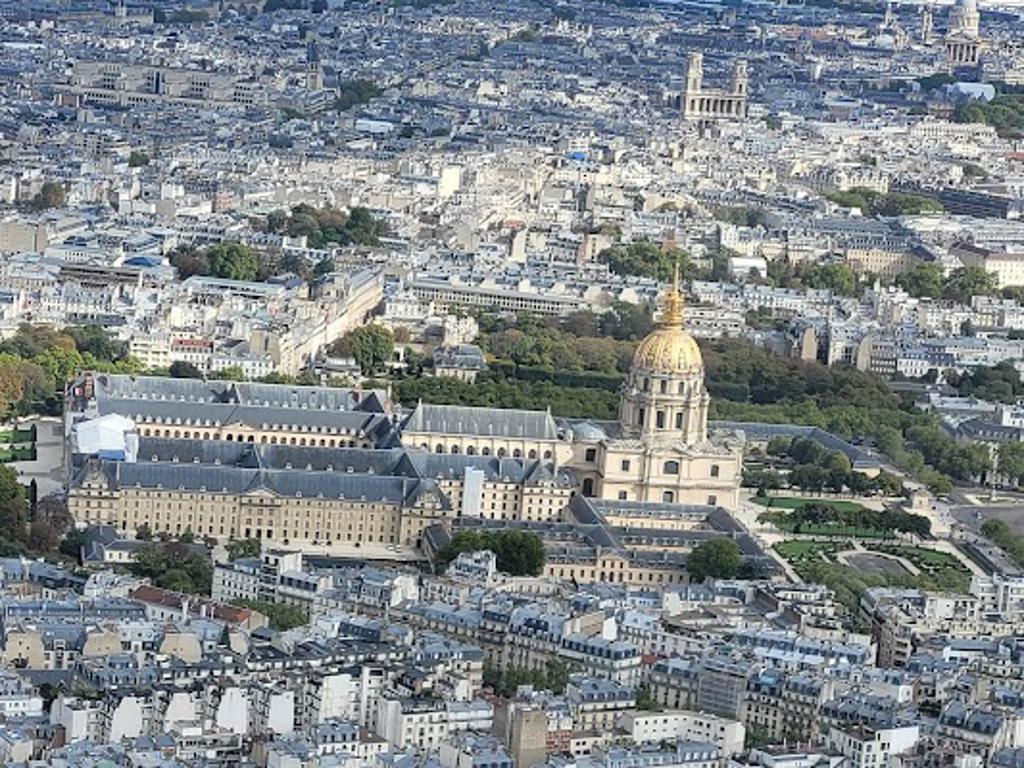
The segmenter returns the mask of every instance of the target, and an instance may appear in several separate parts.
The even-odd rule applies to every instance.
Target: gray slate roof
[[[508,409],[497,409],[420,403],[402,426],[402,432],[428,432],[436,434],[463,435],[549,440],[559,440],[558,428],[550,412]]]

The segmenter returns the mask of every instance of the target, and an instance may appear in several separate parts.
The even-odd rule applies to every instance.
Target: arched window
[[[522,453],[520,449],[514,449],[512,454],[514,458],[521,458]]]
[[[435,453],[440,454],[444,453],[444,448],[443,444],[438,443],[435,448]]]
[[[460,453],[460,449],[458,445],[453,445],[451,449],[451,453],[454,454],[458,454]]]
[[[528,453],[528,458],[531,459],[536,459],[537,457],[537,451],[533,449],[530,449]]]
[[[716,464],[711,466],[710,475],[712,478],[716,478],[720,476],[720,466]]]
[[[469,455],[476,455],[476,448],[471,445],[466,448],[466,454]]]
[[[483,456],[487,456],[491,455],[491,451],[489,447],[486,447],[482,448],[481,453]]]
[[[667,393],[668,383],[667,381],[663,379],[660,383],[660,392],[663,394]]]
[[[497,456],[500,458],[505,457],[506,453],[506,452],[505,448],[499,448],[497,451]]]
[[[671,474],[678,475],[680,469],[679,462],[674,460],[669,460],[664,463],[663,468],[663,474]]]

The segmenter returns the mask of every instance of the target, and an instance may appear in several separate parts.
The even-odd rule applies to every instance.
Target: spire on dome
[[[672,286],[666,293],[662,301],[663,305],[659,326],[669,328],[674,327],[681,328],[683,324],[683,315],[684,301],[679,286],[680,263],[677,255],[675,265]]]

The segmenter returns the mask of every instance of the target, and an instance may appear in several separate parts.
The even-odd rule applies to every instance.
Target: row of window
[[[507,450],[502,446],[494,452],[497,457],[503,458],[509,455]],[[465,448],[465,455],[477,455],[477,447],[470,445]],[[526,458],[531,459],[538,459],[538,453],[535,449],[531,449],[526,452]],[[434,452],[438,454],[444,454],[446,451],[444,444],[440,443],[435,445]],[[459,445],[452,445],[448,453],[455,455],[459,454],[463,451]],[[524,454],[522,450],[517,448],[512,450],[511,455],[514,458],[522,458]],[[490,456],[492,452],[489,447],[482,447],[479,452],[481,456]],[[552,458],[552,451],[546,451],[542,454],[544,459],[549,460]],[[426,443],[421,443],[420,448],[425,451],[430,451],[430,446]]]
[[[657,389],[662,394],[669,394],[669,381],[666,379],[657,380]],[[653,383],[650,378],[644,378],[641,385],[641,389],[646,392],[650,392],[654,390]],[[677,394],[685,396],[687,387],[690,382],[686,381],[679,381],[677,388]]]
[[[259,440],[259,444],[323,447],[353,447],[369,448],[373,447],[371,443],[333,438],[280,437],[273,435],[262,435]],[[179,430],[148,428],[143,428],[139,431],[145,438],[149,436],[182,439],[198,439],[205,440],[218,439],[215,433],[184,430]],[[223,440],[230,442],[241,442],[256,443],[255,435],[236,435],[232,433],[228,433],[222,436]]]

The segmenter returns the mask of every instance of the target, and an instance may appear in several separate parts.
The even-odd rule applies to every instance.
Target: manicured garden
[[[768,524],[783,532],[816,536],[877,539],[892,539],[901,533],[927,537],[930,532],[930,521],[925,517],[905,512],[897,508],[871,509],[847,502],[845,507],[835,503],[793,499],[794,505],[781,504],[758,515],[758,522]]]
[[[841,512],[858,512],[866,508],[859,503],[846,500],[837,500],[821,498],[809,498],[774,496],[755,496],[750,500],[762,506],[785,510],[794,510],[806,505],[812,504],[829,507]]]
[[[36,436],[35,426],[27,429],[21,428],[16,428],[0,430],[0,463],[35,460],[37,455],[35,446]]]
[[[860,597],[866,589],[873,587],[892,586],[937,591],[966,592],[970,582],[970,571],[953,555],[923,547],[869,542],[862,544],[864,554],[879,553],[902,558],[916,566],[921,571],[918,575],[886,573],[845,566],[835,560],[835,555],[850,548],[844,542],[817,540],[792,540],[774,544],[775,551],[788,562],[804,582],[823,584],[835,592],[837,601],[845,610],[846,614],[854,624]]]

